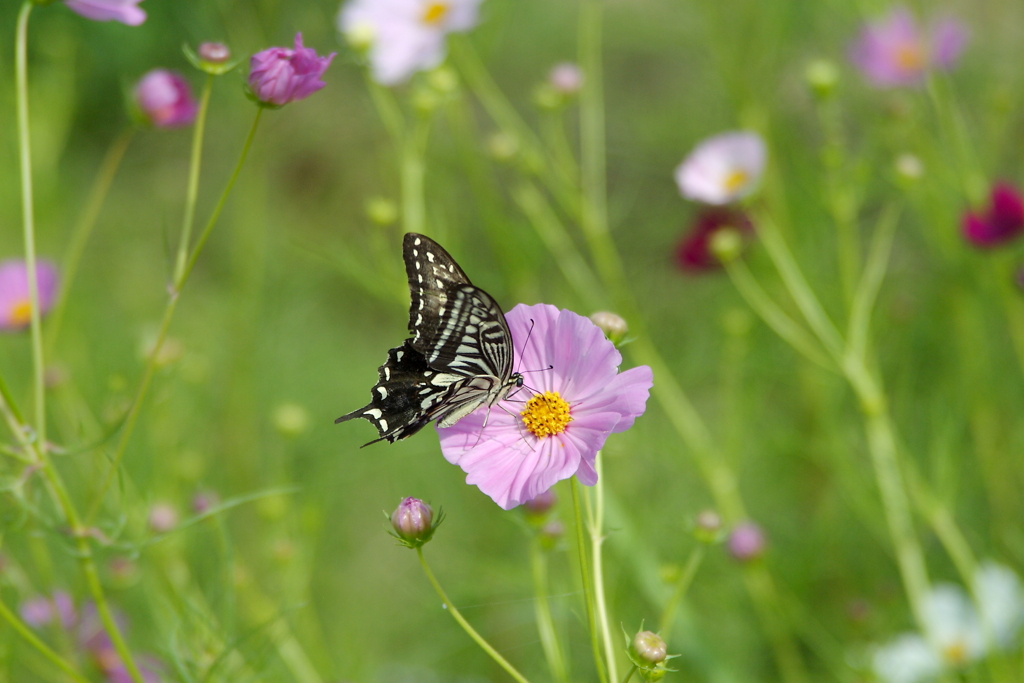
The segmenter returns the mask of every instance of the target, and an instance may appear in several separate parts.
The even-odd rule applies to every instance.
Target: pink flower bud
[[[199,45],[197,52],[198,56],[204,61],[216,64],[220,64],[226,62],[230,57],[230,51],[228,47],[222,43],[210,42],[205,42]]]
[[[525,502],[523,505],[527,514],[534,516],[543,516],[554,506],[557,500],[555,495],[550,489]]]
[[[554,89],[563,94],[572,94],[578,92],[582,86],[583,82],[583,74],[579,67],[572,63],[566,62],[559,64],[552,68],[549,77],[549,82]]]
[[[89,19],[97,21],[117,21],[127,25],[134,26],[139,25],[145,21],[147,14],[136,6],[143,0],[65,0],[65,5],[74,12]]]
[[[764,552],[766,543],[764,535],[761,529],[756,523],[748,521],[737,525],[730,534],[727,542],[729,551],[734,558],[742,562],[747,562],[759,558]]]
[[[197,111],[197,106],[192,96],[188,83],[179,73],[163,69],[156,69],[147,73],[136,86],[134,93],[135,101],[147,121],[158,128],[172,128],[190,125],[194,121]]]
[[[431,507],[419,499],[406,497],[391,515],[391,523],[398,536],[405,541],[417,545],[427,541],[433,532],[433,511]]]
[[[321,57],[317,56],[315,50],[303,46],[301,33],[296,33],[294,49],[273,47],[253,55],[250,63],[251,67],[248,84],[254,98],[260,103],[280,106],[290,102],[303,99],[324,87],[325,83],[320,79],[330,64],[336,53]]]
[[[151,530],[157,533],[166,533],[170,531],[177,525],[178,519],[177,513],[173,506],[167,503],[157,503],[151,507],[148,519],[148,523]]]

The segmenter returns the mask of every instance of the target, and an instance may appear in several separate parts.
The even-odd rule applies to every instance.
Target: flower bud
[[[567,62],[563,62],[553,67],[549,75],[549,83],[556,91],[564,95],[575,94],[581,89],[584,79],[582,71],[577,65]]]
[[[719,540],[722,528],[722,522],[720,516],[713,510],[708,509],[699,513],[695,519],[693,531],[694,535],[698,541],[709,544],[717,542]]]
[[[380,226],[387,226],[392,224],[398,219],[398,209],[393,201],[382,197],[376,197],[368,200],[366,204],[366,212],[371,221]]]
[[[514,135],[499,132],[492,135],[488,141],[487,146],[490,153],[496,160],[504,162],[510,161],[520,150],[519,141]]]
[[[819,99],[827,99],[834,93],[840,77],[839,70],[833,62],[827,60],[819,59],[811,62],[805,70],[805,79],[812,93]]]
[[[546,515],[556,503],[557,499],[553,491],[549,489],[523,504],[523,508],[527,515],[540,517]]]
[[[301,32],[295,35],[294,48],[272,47],[253,55],[250,61],[251,70],[248,79],[249,94],[261,106],[279,107],[291,102],[304,99],[325,86],[321,78],[333,59],[336,53],[321,57],[311,48],[303,47]]]
[[[741,562],[748,562],[760,558],[764,553],[766,541],[760,526],[753,522],[749,521],[738,524],[730,533],[727,544],[730,554],[737,560]]]
[[[434,519],[434,514],[431,507],[419,499],[407,497],[399,505],[390,517],[391,524],[395,532],[395,537],[404,545],[411,548],[417,548],[429,541],[440,522],[443,515],[439,515],[435,524]]]
[[[302,435],[309,427],[309,415],[304,407],[295,403],[284,403],[275,408],[272,417],[273,425],[280,435],[290,438],[295,438]]]
[[[709,247],[711,251],[719,261],[724,264],[729,263],[738,258],[743,248],[743,240],[738,230],[731,227],[727,226],[715,230],[710,237]]]
[[[649,665],[656,665],[666,660],[667,655],[667,648],[663,639],[652,631],[639,631],[633,639],[631,649],[635,657]]]
[[[192,125],[198,110],[187,81],[179,73],[163,69],[156,69],[149,72],[139,81],[134,90],[134,101],[145,121],[159,128],[172,128]]]
[[[628,327],[626,321],[621,317],[615,313],[604,311],[594,312],[590,317],[590,320],[601,329],[609,340],[616,344],[623,339],[628,331]]]
[[[908,153],[904,153],[899,155],[895,161],[895,168],[899,179],[906,182],[910,182],[918,180],[923,174],[924,170],[922,161],[915,155]]]
[[[555,521],[550,521],[543,526],[540,530],[539,536],[542,547],[546,550],[551,550],[555,548],[564,536],[565,530],[564,526],[561,522]]]
[[[197,52],[199,58],[206,62],[213,64],[221,64],[227,62],[231,55],[230,50],[227,46],[221,43],[213,42],[204,42],[199,45]]]
[[[449,95],[454,93],[458,90],[459,84],[458,75],[453,69],[443,66],[429,72],[427,79],[430,86],[436,91],[441,94]]]
[[[156,533],[166,533],[174,529],[178,522],[178,516],[176,511],[173,506],[167,503],[156,503],[151,508],[148,517],[148,524],[151,530]]]
[[[219,498],[215,491],[200,491],[195,494],[192,499],[191,506],[194,513],[198,515],[202,515],[208,512],[220,503]]]

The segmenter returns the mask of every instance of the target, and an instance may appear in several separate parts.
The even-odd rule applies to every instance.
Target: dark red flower
[[[728,209],[714,208],[704,210],[699,213],[691,230],[680,242],[676,249],[676,263],[682,270],[699,272],[718,268],[722,265],[711,249],[711,241],[715,232],[723,228],[732,228],[745,235],[753,232],[753,226],[749,218],[742,212]]]
[[[982,213],[968,212],[964,217],[962,223],[963,234],[966,240],[979,247],[995,247],[1024,233],[1024,199],[1011,185],[999,183],[993,186],[990,196],[990,206]]]

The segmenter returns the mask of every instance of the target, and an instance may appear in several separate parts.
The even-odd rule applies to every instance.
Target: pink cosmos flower
[[[65,0],[65,5],[77,14],[96,21],[117,21],[127,25],[134,26],[142,24],[147,17],[146,12],[136,6],[143,0]]]
[[[315,49],[303,47],[301,33],[296,33],[293,49],[273,47],[253,55],[250,62],[251,67],[248,84],[255,99],[265,104],[280,106],[290,102],[303,99],[324,87],[325,83],[320,79],[337,53],[321,57],[316,55]]]
[[[928,31],[921,30],[913,16],[904,8],[897,8],[883,19],[866,24],[850,50],[849,57],[851,61],[874,86],[885,88],[913,85],[921,82],[929,69],[950,69],[962,52],[968,40],[967,30],[955,19],[947,18],[934,23]]]
[[[444,60],[446,53],[445,37],[448,33],[468,30],[476,24],[478,7],[482,0],[352,0],[343,6],[338,18],[338,28],[352,46],[359,50],[367,50],[373,77],[379,83],[390,86],[402,83],[417,71],[434,68]]]
[[[66,630],[72,628],[77,618],[76,612],[72,598],[67,592],[59,590],[54,592],[49,596],[40,596],[27,600],[20,605],[19,612],[26,623],[35,628],[41,628],[57,621]]]
[[[962,221],[962,231],[966,240],[979,247],[995,247],[1024,233],[1024,198],[1011,186],[1005,183],[998,183],[993,186],[990,196],[990,206],[983,212],[967,212]]]
[[[744,562],[759,558],[764,552],[766,544],[764,534],[759,525],[750,521],[739,523],[728,536],[727,544],[730,554],[737,560]]]
[[[676,261],[679,268],[685,271],[700,272],[721,268],[721,262],[711,249],[712,238],[717,231],[723,228],[732,228],[743,234],[752,234],[753,228],[751,221],[743,212],[719,208],[703,210],[698,216],[690,232],[681,240],[676,249]]]
[[[585,486],[596,483],[595,458],[610,433],[626,431],[645,410],[653,380],[651,368],[642,366],[618,373],[622,357],[600,329],[586,317],[545,304],[530,306],[519,304],[506,315],[516,350],[522,350],[519,365],[530,370],[554,366],[529,375],[535,394],[520,390],[488,412],[483,407],[448,428],[438,429],[442,451],[447,461],[459,465],[467,474],[467,483],[475,485],[504,509],[510,509],[543,493],[558,481],[576,475]]]
[[[685,198],[715,205],[727,204],[747,196],[755,190],[765,168],[767,153],[764,141],[757,133],[746,131],[735,131],[716,135],[701,142],[676,169],[675,178],[681,193]]]
[[[172,128],[190,125],[194,121],[197,111],[197,106],[187,82],[182,75],[176,72],[163,69],[154,69],[144,75],[134,89],[134,99],[140,110],[149,122],[160,128]]]
[[[29,325],[31,318],[31,309],[28,272],[24,260],[9,260],[0,263],[0,331],[14,331],[23,329]],[[58,276],[56,267],[48,261],[37,261],[36,266],[36,277],[41,313],[44,314],[53,306],[57,293]]]

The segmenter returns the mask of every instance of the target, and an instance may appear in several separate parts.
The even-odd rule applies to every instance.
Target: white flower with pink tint
[[[675,179],[684,198],[715,205],[723,205],[747,196],[756,189],[765,168],[767,153],[764,141],[758,134],[746,131],[736,131],[716,135],[700,143],[675,170]]]
[[[921,28],[906,8],[896,8],[883,18],[865,24],[850,50],[850,60],[872,85],[883,88],[913,85],[923,81],[929,69],[949,70],[955,63],[968,42],[968,30],[958,21],[949,17],[934,22],[928,29]]]
[[[389,86],[400,84],[417,71],[427,70],[439,65],[445,59],[446,47],[445,40],[448,33],[468,30],[477,23],[478,7],[482,0],[352,0],[342,7],[338,17],[338,29],[355,48],[367,50],[373,77],[379,83]]]
[[[611,433],[626,431],[645,410],[653,380],[651,368],[642,365],[620,373],[621,355],[592,320],[570,311],[543,304],[528,306],[520,304],[506,315],[516,350],[522,352],[517,364],[531,372],[528,383],[533,389],[516,392],[492,409],[480,408],[451,427],[438,429],[442,451],[446,459],[466,471],[468,484],[475,485],[504,509],[510,509],[547,491],[556,482],[576,475],[582,484],[593,485],[597,480],[595,456]]]

